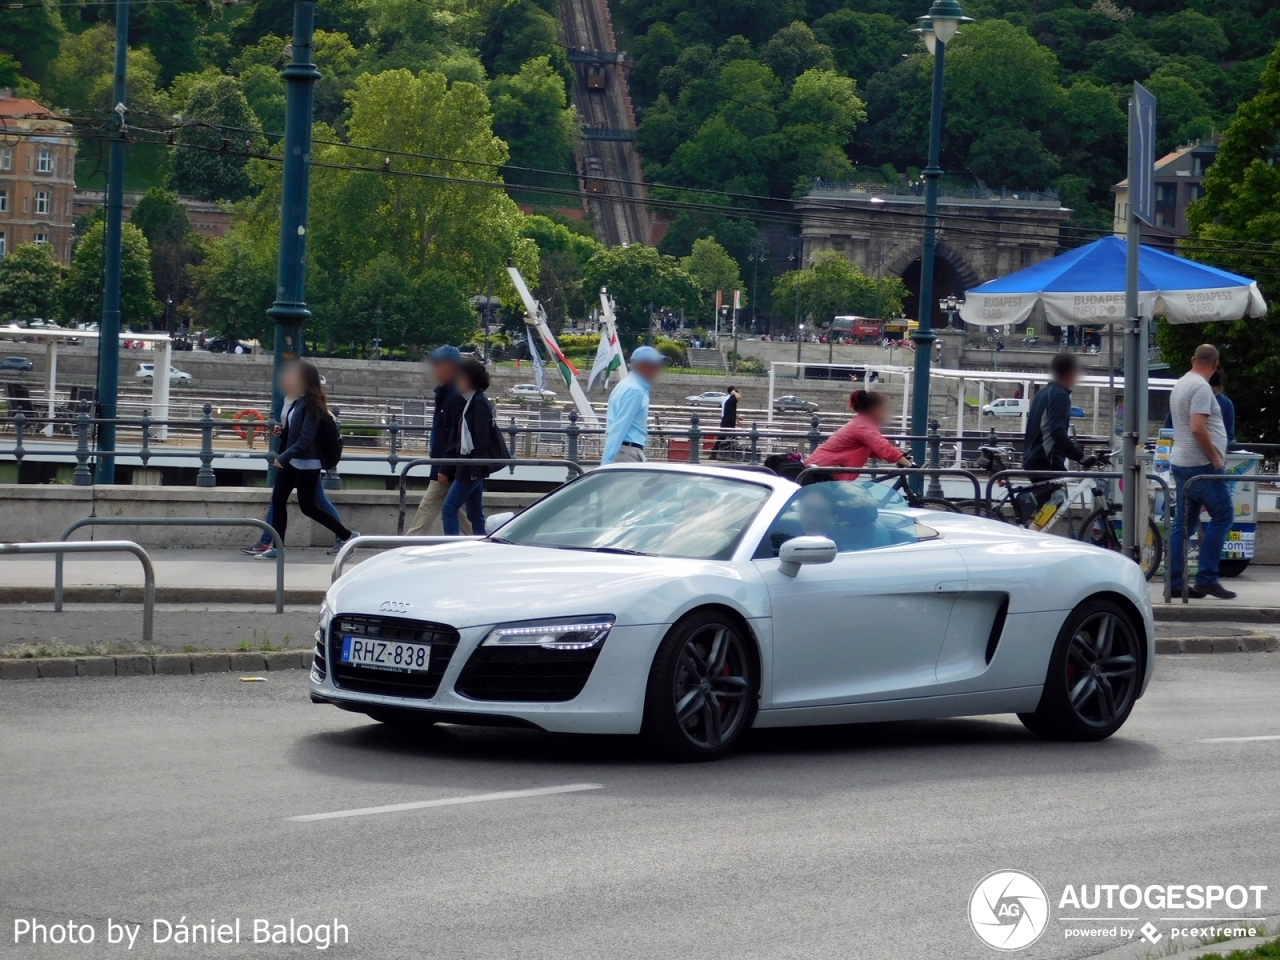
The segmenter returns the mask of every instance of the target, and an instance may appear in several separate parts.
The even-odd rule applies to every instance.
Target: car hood
[[[440,622],[463,628],[517,620],[608,613],[616,615],[619,626],[668,622],[687,605],[710,593],[723,598],[749,616],[762,615],[751,607],[759,591],[747,589],[756,576],[752,564],[635,556],[501,544],[488,541],[469,541],[457,544],[397,549],[367,560],[345,574],[328,592],[333,612],[376,614],[387,601],[413,618]]]

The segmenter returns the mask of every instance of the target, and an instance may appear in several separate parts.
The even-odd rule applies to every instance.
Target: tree
[[[595,304],[598,291],[588,291],[583,288],[582,271],[586,264],[603,247],[594,237],[575,232],[566,224],[541,215],[532,215],[524,218],[521,228],[521,235],[537,244],[539,263],[536,291],[555,329],[571,316],[583,316]]]
[[[104,116],[113,109],[114,60],[115,36],[113,27],[103,23],[78,34],[68,34],[62,39],[59,54],[49,67],[50,78],[46,85],[46,98],[60,106]],[[162,91],[156,90],[161,68],[153,55],[145,48],[130,48],[127,53],[127,90],[129,111],[128,118],[140,118],[136,122],[146,122],[168,113],[168,99]]]
[[[246,170],[247,158],[245,152],[259,152],[266,146],[258,119],[250,108],[237,80],[228,76],[219,76],[215,79],[197,81],[191,89],[182,111],[184,125],[175,138],[181,148],[175,151],[168,185],[179,193],[194,196],[203,200],[239,200],[248,195],[250,184]]]
[[[577,121],[572,110],[568,109],[564,80],[551,65],[549,56],[539,56],[525,63],[515,75],[502,75],[491,81],[488,90],[493,112],[493,130],[509,147],[512,165],[562,171],[572,170],[572,150],[577,129]],[[523,171],[509,171],[506,176],[507,182],[545,184],[558,179]]]
[[[703,296],[704,317],[714,322],[715,300],[715,291],[722,291],[727,301],[732,301],[732,292],[742,287],[739,265],[715,239],[703,238],[694,241],[690,255],[681,259],[680,265],[696,282]]]
[[[419,276],[410,276],[396,256],[384,252],[363,266],[344,287],[335,338],[339,342],[367,343],[377,337],[384,348],[464,342],[474,331],[477,318],[464,290],[458,286],[456,278],[442,271],[429,271]]]
[[[0,49],[22,63],[22,76],[39,83],[47,83],[50,64],[57,56],[65,31],[56,3],[46,0],[37,8],[0,9]],[[6,81],[5,86],[18,86],[10,81]]]
[[[589,260],[583,272],[584,286],[595,291],[605,286],[616,302],[620,333],[632,344],[638,337],[648,334],[650,327],[650,309],[695,310],[701,295],[697,282],[673,257],[662,255],[655,248],[634,244],[600,251]]]
[[[838,252],[828,251],[815,255],[811,269],[791,271],[780,276],[774,285],[773,300],[775,312],[784,316],[793,314],[798,297],[800,317],[813,324],[827,326],[836,315],[888,316],[901,312],[907,288],[897,277],[875,278],[866,276]]]
[[[0,261],[0,319],[9,320],[33,318],[51,318],[56,316],[64,270],[57,260],[50,245],[30,243],[18,246]]]
[[[131,213],[130,222],[141,230],[149,245],[151,270],[157,300],[165,305],[165,319],[171,321],[177,314],[171,314],[167,304],[172,303],[175,311],[188,300],[192,292],[191,268],[200,262],[203,254],[202,244],[192,228],[186,210],[176,194],[153,186],[139,201]]]
[[[277,134],[284,132],[285,90],[279,74],[283,52],[288,43],[284,37],[268,34],[259,39],[256,44],[240,51],[231,64],[231,70],[238,78],[250,107],[266,132]],[[345,95],[354,79],[359,64],[360,54],[345,34],[316,29],[313,39],[313,59],[321,75],[314,85],[314,115],[317,120],[331,125],[337,122],[346,109]]]
[[[262,237],[264,222],[260,219],[238,221],[229,234],[211,244],[208,254],[191,273],[196,290],[195,319],[205,329],[234,339],[258,339],[265,344],[273,342],[274,326],[265,313],[275,299],[277,272],[275,240]]]
[[[1176,325],[1161,321],[1156,334],[1161,353],[1176,373],[1185,372],[1196,344],[1208,341],[1219,345],[1228,393],[1249,399],[1237,406],[1237,429],[1241,438],[1264,442],[1280,442],[1280,286],[1280,259],[1267,252],[1280,242],[1280,168],[1272,164],[1275,145],[1280,139],[1280,45],[1270,57],[1258,93],[1240,106],[1225,133],[1214,162],[1205,174],[1203,197],[1188,208],[1189,239],[1182,243],[1182,253],[1257,280],[1270,309],[1263,319],[1246,318],[1232,323]]]
[[[62,318],[68,321],[95,322],[101,317],[102,299],[105,224],[99,221],[92,225],[78,244],[62,290]],[[122,329],[137,327],[149,328],[161,307],[154,298],[150,264],[150,253],[146,239],[140,230],[131,223],[123,224],[120,304]]]
[[[811,69],[832,70],[835,65],[831,48],[819,40],[810,26],[802,21],[796,21],[781,29],[761,48],[760,57],[784,83],[791,83],[804,72]]]

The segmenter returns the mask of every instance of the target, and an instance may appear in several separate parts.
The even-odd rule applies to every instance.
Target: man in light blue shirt
[[[630,374],[614,390],[608,399],[605,441],[601,464],[637,462],[644,462],[644,449],[648,434],[648,413],[651,385],[657,378],[665,359],[661,353],[653,347],[645,345],[634,349],[630,361]]]

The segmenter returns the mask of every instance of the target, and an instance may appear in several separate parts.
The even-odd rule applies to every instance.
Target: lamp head
[[[932,21],[932,27],[938,41],[946,44],[955,36],[961,23],[972,22],[972,18],[966,16],[957,0],[934,0],[927,17]]]
[[[909,32],[919,35],[924,42],[927,50],[930,55],[934,55],[936,48],[937,39],[932,20],[927,17],[922,17],[917,19],[920,25]]]

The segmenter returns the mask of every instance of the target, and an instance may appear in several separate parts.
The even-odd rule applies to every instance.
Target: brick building
[[[24,243],[50,243],[60,262],[69,263],[72,251],[74,219],[73,204],[76,145],[70,123],[59,119],[47,108],[32,100],[14,97],[9,89],[0,89],[0,256]]]

